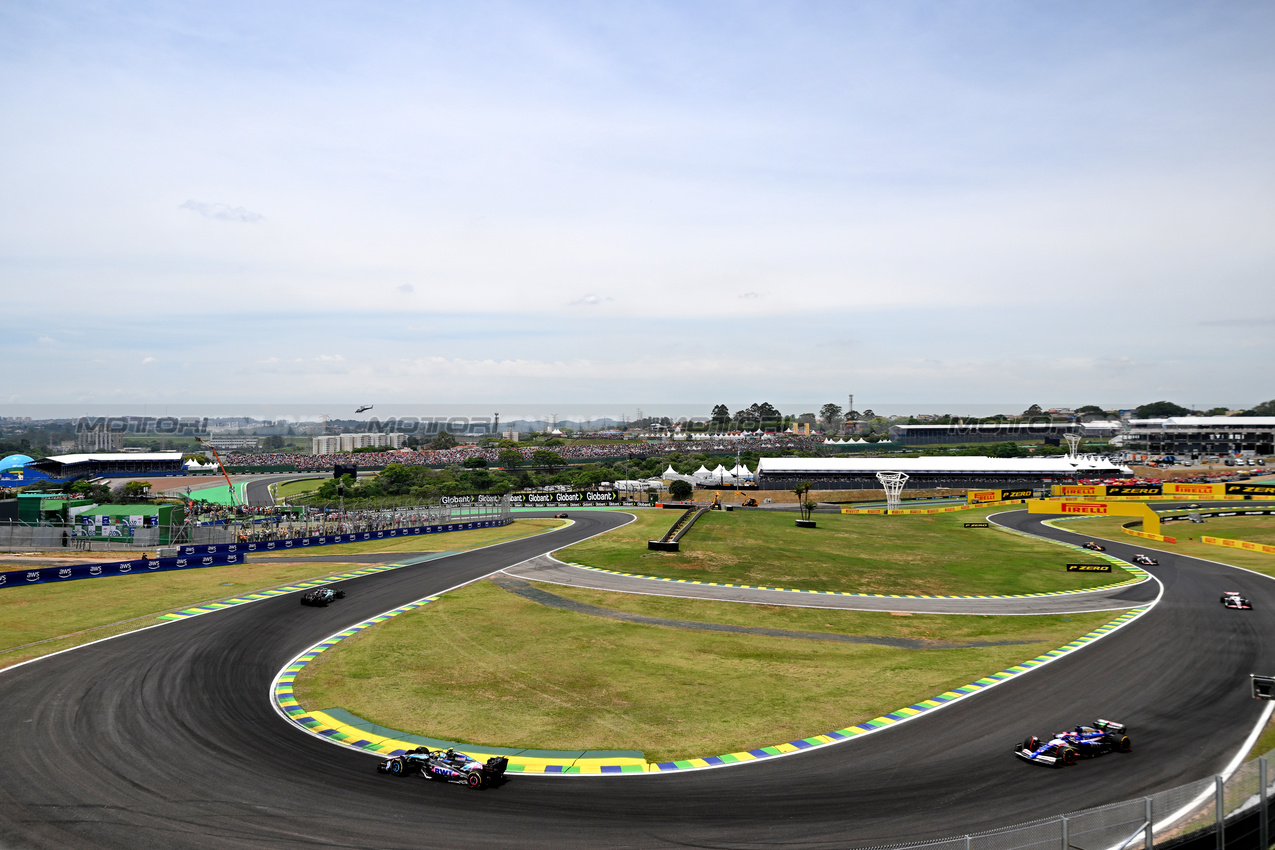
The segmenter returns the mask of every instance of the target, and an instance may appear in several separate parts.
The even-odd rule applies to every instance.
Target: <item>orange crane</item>
[[[234,487],[222,463],[218,454],[213,446],[205,441],[201,438],[196,437],[196,441],[207,448],[212,452],[217,463],[228,485],[230,501],[231,506],[235,506],[236,502]]]

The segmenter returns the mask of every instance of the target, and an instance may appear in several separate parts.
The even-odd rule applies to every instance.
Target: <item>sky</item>
[[[1268,2],[752,2],[73,3],[13,1],[0,5],[0,357],[0,414],[17,415],[32,405],[350,405],[571,405],[599,416],[678,405],[773,403],[788,411],[856,397],[856,407],[948,410],[956,405],[1131,406],[1164,398],[1192,407],[1246,407],[1274,397],[1275,280],[1275,6]]]

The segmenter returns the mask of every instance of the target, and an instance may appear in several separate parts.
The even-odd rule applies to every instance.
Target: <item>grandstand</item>
[[[909,477],[908,487],[915,489],[951,488],[1028,487],[1036,488],[1088,479],[1110,479],[1133,477],[1133,471],[1103,459],[1087,456],[1078,457],[1000,458],[961,456],[955,457],[889,458],[814,458],[764,457],[759,460],[756,474],[759,490],[788,490],[808,480],[814,490],[881,489],[876,477],[877,472],[905,472]]]
[[[26,464],[26,468],[42,473],[54,481],[64,481],[82,478],[169,475],[181,474],[183,470],[182,454],[178,452],[161,452],[157,453],[100,453],[51,456]]]

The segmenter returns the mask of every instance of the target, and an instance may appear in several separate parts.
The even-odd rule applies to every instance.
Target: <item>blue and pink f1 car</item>
[[[1092,758],[1109,752],[1129,753],[1132,747],[1124,725],[1116,722],[1099,719],[1090,726],[1075,726],[1074,731],[1058,732],[1046,741],[1030,735],[1021,745],[1015,745],[1014,751],[1017,756],[1036,763],[1057,767],[1074,764],[1078,757]]]

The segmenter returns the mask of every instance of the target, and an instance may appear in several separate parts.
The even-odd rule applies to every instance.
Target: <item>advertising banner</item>
[[[369,541],[423,534],[428,534],[496,527],[512,524],[512,520],[485,520],[477,521],[337,534],[310,536],[267,541],[190,545],[179,546],[179,555],[204,555],[246,553],[275,552],[304,549],[311,547]]]
[[[1053,495],[1058,496],[1100,496],[1105,495],[1105,488],[1101,485],[1053,485],[1052,490]]]
[[[1275,497],[1275,485],[1267,484],[1227,483],[1224,486],[1226,495],[1248,495],[1270,497]]]
[[[222,566],[243,563],[244,555],[232,553],[128,560],[105,563],[42,567],[35,569],[0,572],[0,589],[35,584],[82,579],[137,574],[214,566]]]
[[[1156,535],[1160,534],[1160,517],[1145,504],[1138,502],[1106,502],[1030,501],[1027,506],[1030,514],[1059,514],[1075,516],[1122,516],[1137,517],[1143,519],[1143,530]]]
[[[1066,565],[1067,571],[1086,572],[1112,572],[1112,565],[1108,564],[1076,564],[1070,563]]]
[[[1201,496],[1220,496],[1225,494],[1224,485],[1205,483],[1180,483],[1168,482],[1163,485],[1163,490],[1166,495]]]
[[[1032,489],[990,489],[988,490],[972,490],[968,492],[967,502],[972,504],[977,503],[993,502],[1018,499],[1026,499],[1031,498],[1035,495]]]
[[[1158,484],[1145,484],[1141,485],[1105,485],[1105,496],[1157,496],[1162,495],[1162,486]]]
[[[964,523],[964,528],[986,528],[990,527],[990,523],[986,522],[968,522]]]

